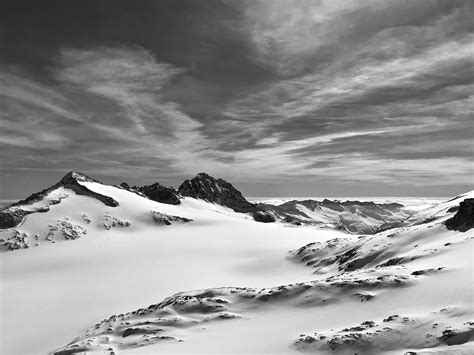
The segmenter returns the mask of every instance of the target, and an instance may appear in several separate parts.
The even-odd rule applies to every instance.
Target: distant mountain
[[[139,187],[122,183],[118,188],[102,184],[81,173],[69,172],[56,184],[0,210],[0,229],[14,228],[23,222],[26,216],[33,213],[44,213],[50,211],[51,207],[58,204],[69,195],[69,191],[73,191],[76,195],[90,197],[109,207],[116,207],[120,204],[115,197],[116,189],[130,191],[142,198],[179,207],[183,199],[193,198],[229,208],[236,212],[251,215],[255,221],[267,223],[276,221],[293,225],[308,225],[341,230],[351,233],[362,234],[374,234],[385,230],[422,224],[441,219],[445,220],[452,217],[446,224],[448,228],[464,231],[473,227],[473,219],[472,194],[465,194],[422,211],[414,212],[397,203],[380,203],[355,201],[322,200],[324,201],[306,200],[301,201],[295,200],[276,205],[262,203],[256,204],[250,202],[229,182],[220,178],[215,178],[205,173],[199,173],[194,178],[186,180],[176,189],[156,183]],[[84,214],[88,214],[86,205]]]
[[[472,206],[472,201],[474,197],[474,191],[470,191],[443,202],[438,203],[425,209],[412,214],[407,218],[399,221],[389,222],[382,225],[376,232],[380,232],[396,228],[407,227],[422,225],[436,221],[443,221],[449,229],[465,231],[473,227],[474,221],[474,210]]]
[[[205,173],[199,173],[194,178],[183,182],[178,189],[180,195],[204,200],[224,206],[241,213],[250,213],[256,221],[265,223],[274,222],[275,218],[259,206],[250,202],[243,197],[242,193],[235,188],[232,184],[220,178],[217,179]]]
[[[276,218],[285,222],[298,225],[304,224],[315,225],[322,227],[329,227],[343,230],[352,233],[358,233],[373,234],[377,232],[382,225],[391,222],[399,222],[409,217],[413,213],[405,208],[401,203],[378,204],[373,202],[326,200],[322,201],[310,200],[297,200],[289,201],[279,205],[261,204],[259,206],[276,216]]]

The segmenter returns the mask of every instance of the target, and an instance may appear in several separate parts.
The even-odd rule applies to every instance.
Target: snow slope
[[[289,284],[268,288],[215,288],[177,294],[157,304],[147,305],[130,313],[113,315],[90,328],[66,348],[71,349],[105,350],[110,348],[121,353],[137,353],[142,346],[144,352],[192,352],[199,349],[209,352],[258,352],[285,353],[303,351],[322,353],[369,353],[417,351],[427,348],[468,353],[473,350],[473,318],[472,259],[473,233],[447,232],[442,224],[431,229],[415,229],[399,233],[398,244],[412,245],[415,239],[424,247],[444,247],[441,251],[434,253],[428,248],[425,257],[399,264],[382,266],[372,259],[372,265],[362,264],[353,270],[330,270],[317,276],[316,280]],[[372,252],[371,239],[361,246]],[[333,254],[338,255],[339,248],[335,245]]]
[[[466,232],[448,231],[443,223],[456,213],[455,207],[473,192],[419,212],[403,226],[370,236],[360,236],[308,226],[297,227],[278,223],[265,224],[256,222],[249,216],[200,200],[185,197],[180,205],[161,204],[120,188],[83,180],[79,183],[94,193],[112,198],[119,205],[107,206],[98,199],[59,187],[43,198],[46,202],[61,196],[60,203],[50,204],[47,212],[28,214],[20,225],[0,232],[5,240],[17,231],[31,247],[2,253],[0,261],[1,293],[0,354],[39,354],[53,351],[113,353],[302,353],[402,353],[406,351],[423,351],[473,353],[473,229]],[[165,216],[172,224],[163,223]]]
[[[183,290],[237,285],[257,287],[270,287],[274,285],[312,279],[305,268],[289,262],[284,257],[289,250],[316,239],[332,239],[340,232],[288,227],[280,224],[267,225],[253,221],[251,217],[214,204],[186,197],[179,206],[158,203],[117,187],[82,182],[93,191],[112,197],[120,204],[116,207],[110,207],[91,197],[78,195],[68,189],[55,191],[46,200],[58,194],[68,194],[59,204],[51,205],[49,212],[28,214],[21,224],[15,228],[1,231],[3,239],[15,229],[26,234],[31,248],[3,252],[0,257],[1,301],[0,354],[37,354],[46,353],[64,344],[91,324],[111,314],[120,312]],[[65,220],[88,231],[75,240],[64,240],[61,222]],[[192,219],[192,222],[167,225],[157,224],[151,211]],[[130,226],[112,225],[114,220],[129,222]],[[46,241],[52,225],[59,226]],[[39,235],[38,246],[35,246],[35,234]],[[90,223],[83,219],[84,214]]]

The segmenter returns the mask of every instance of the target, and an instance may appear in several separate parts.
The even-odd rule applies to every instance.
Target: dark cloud
[[[351,194],[446,194],[472,187],[474,70],[472,58],[474,47],[473,1],[382,1],[292,0],[220,1],[174,0],[133,2],[124,0],[30,1],[2,1],[0,8],[0,132],[2,195],[7,197],[23,195],[23,183],[27,180],[32,191],[43,187],[44,180],[55,180],[64,170],[79,169],[117,184],[122,178],[136,184],[159,179],[171,185],[202,170],[239,183],[248,194],[346,195]]]

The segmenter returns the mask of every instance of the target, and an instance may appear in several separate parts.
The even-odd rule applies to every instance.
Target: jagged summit
[[[239,191],[230,183],[223,179],[219,178],[217,179],[203,172],[201,172],[191,179],[188,179],[183,182],[178,189],[178,192],[183,196],[191,197],[204,200],[222,205],[230,208],[237,212],[254,212],[258,210],[256,206],[245,199],[240,191]]]
[[[79,181],[84,182],[97,182],[84,174],[75,171],[71,171],[66,174],[55,184],[39,192],[34,193],[22,200],[20,200],[12,204],[11,206],[18,206],[26,204],[30,204],[36,202],[40,200],[47,194],[53,190],[59,187],[68,187],[78,185]]]
[[[249,201],[229,182],[221,178],[216,178],[204,172],[200,172],[194,178],[185,180],[178,188],[164,186],[157,182],[139,187],[123,183],[117,187],[127,190],[154,201],[172,205],[180,205],[184,196],[203,200],[230,208],[236,212],[249,214],[256,221],[265,223],[279,221],[296,225],[317,225],[322,227],[341,229],[351,233],[373,234],[389,229],[428,222],[434,219],[456,212],[453,208],[459,205],[459,201],[474,197],[474,192],[463,194],[431,210],[414,214],[411,210],[398,203],[376,203],[369,201],[344,201],[323,199],[323,201],[307,200],[295,200],[276,205],[261,203],[256,204]],[[112,197],[99,193],[102,189],[93,191],[87,187],[92,183],[102,184],[79,171],[71,171],[66,174],[54,185],[0,210],[0,229],[16,227],[26,215],[36,212],[48,212],[51,205],[60,203],[59,195],[68,195],[67,191],[59,191],[60,188],[74,191],[75,194],[91,197],[110,207],[118,207],[118,202]],[[468,201],[463,205],[459,214],[448,227],[455,229],[468,229],[472,227],[472,209],[467,208],[472,204]]]
[[[162,203],[174,205],[179,205],[181,202],[179,198],[180,197],[178,191],[172,187],[168,187],[161,184],[157,182],[150,185],[146,185],[139,187],[133,186],[132,189],[137,191],[143,194],[143,195],[151,200]]]
[[[76,171],[71,171],[64,175],[58,183],[62,183],[64,184],[72,181],[73,180],[77,182],[79,181],[86,182],[98,182],[98,181],[93,179],[86,175],[80,172]]]
[[[79,195],[86,195],[97,199],[102,202],[106,205],[112,207],[118,206],[118,202],[112,198],[92,191],[80,183],[83,182],[90,182],[101,183],[98,181],[93,179],[82,173],[75,171],[70,171],[64,176],[60,179],[58,183],[38,193],[33,194],[25,200],[17,202],[15,205],[23,204],[26,202],[33,202],[43,198],[46,194],[57,188],[62,187],[72,190]]]
[[[25,199],[16,202],[11,205],[0,210],[0,228],[12,228],[18,225],[26,215],[36,212],[48,212],[51,205],[60,203],[60,200],[52,199],[42,204],[38,203],[45,199],[47,195],[61,187],[67,189],[74,191],[78,195],[85,195],[96,199],[110,207],[114,207],[118,206],[118,202],[111,197],[100,194],[90,190],[80,182],[97,182],[84,174],[74,171],[70,171],[64,176],[54,185],[39,192],[34,193]]]

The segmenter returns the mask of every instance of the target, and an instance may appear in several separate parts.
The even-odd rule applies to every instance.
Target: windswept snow
[[[20,250],[2,252],[1,261],[1,335],[0,350],[1,354],[39,354],[53,351],[113,353],[263,353],[394,353],[430,351],[468,353],[473,352],[473,250],[474,228],[463,232],[447,230],[444,223],[455,214],[460,202],[474,196],[472,191],[449,201],[420,208],[400,226],[374,235],[357,235],[311,226],[295,226],[282,223],[258,223],[250,216],[210,202],[184,197],[179,205],[158,203],[123,188],[105,185],[86,179],[78,179],[80,184],[97,196],[105,196],[117,202],[117,206],[107,205],[97,199],[61,186],[54,188],[27,208],[48,207],[48,211],[28,214],[17,227],[0,231],[4,249],[17,242]]]
[[[21,233],[26,233],[33,248],[1,253],[1,288],[2,336],[0,353],[5,354],[31,354],[46,353],[67,342],[91,324],[111,314],[116,314],[168,296],[179,291],[224,286],[270,287],[276,285],[312,279],[306,269],[284,259],[287,251],[316,239],[332,239],[340,232],[293,228],[278,224],[268,225],[256,222],[249,216],[200,200],[185,198],[179,206],[158,203],[122,189],[93,182],[84,184],[91,190],[115,198],[120,204],[116,207],[110,207],[93,198],[76,195],[73,191],[67,190],[68,197],[52,207],[49,212],[29,214],[17,229]],[[66,241],[59,229],[50,239],[56,243],[45,240],[50,229],[65,219],[88,230],[80,239]],[[189,223],[166,225],[157,224],[153,217],[153,211],[193,220]],[[114,219],[131,222],[129,227],[116,226],[109,230],[103,223],[111,225]],[[36,233],[40,236],[39,246],[34,246]],[[2,237],[12,230],[3,230]],[[28,342],[23,340],[28,334]]]

